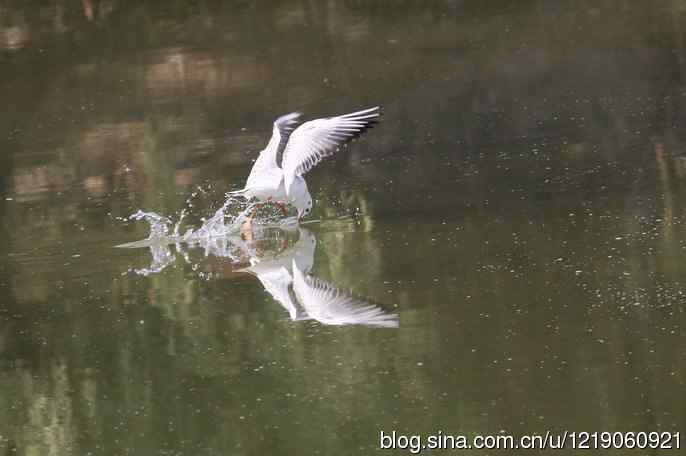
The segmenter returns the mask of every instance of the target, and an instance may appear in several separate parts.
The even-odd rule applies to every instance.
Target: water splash
[[[152,240],[162,240],[169,237],[170,233],[170,229],[173,224],[172,220],[166,217],[160,215],[154,212],[149,212],[138,210],[137,212],[128,217],[128,220],[137,221],[144,220],[150,224],[150,233],[147,239]]]
[[[175,261],[175,256],[172,252],[170,246],[163,244],[157,244],[153,245],[149,245],[152,257],[152,261],[150,267],[146,268],[133,268],[128,270],[139,275],[146,276],[152,275],[160,272]]]
[[[172,246],[191,268],[205,279],[207,274],[198,271],[199,263],[191,260],[190,249],[195,248],[201,249],[205,257],[214,256],[228,259],[233,263],[241,263],[252,255],[253,243],[244,241],[241,234],[247,230],[252,240],[258,240],[274,229],[291,231],[298,226],[296,217],[289,217],[283,220],[279,216],[280,212],[268,205],[247,201],[241,197],[227,194],[223,204],[208,218],[200,218],[200,227],[186,226],[188,217],[192,212],[195,206],[193,199],[206,191],[200,189],[189,196],[178,216],[172,218],[150,211],[139,210],[134,214],[119,220],[128,221],[146,221],[149,226],[148,238],[116,246],[120,248],[134,248],[147,247],[151,250],[152,264],[146,268],[133,268],[128,271],[145,276],[158,273],[174,263],[176,255],[172,252]],[[245,227],[250,218],[250,228]],[[276,238],[284,237],[277,234]]]
[[[203,261],[211,256],[228,260],[232,272],[248,273],[255,276],[271,296],[287,310],[292,321],[313,320],[325,325],[359,325],[390,328],[397,328],[399,324],[398,314],[387,311],[382,307],[337,288],[332,284],[313,276],[311,272],[317,243],[314,233],[299,225],[294,218],[272,223],[275,219],[262,214],[248,227],[242,228],[247,219],[257,214],[255,204],[236,202],[235,197],[228,195],[223,205],[197,229],[187,228],[184,234],[180,234],[189,209],[193,207],[190,203],[179,214],[176,221],[153,212],[139,210],[125,220],[146,221],[150,227],[149,238],[118,247],[149,247],[153,262],[147,267],[128,270],[143,277],[159,273],[174,263],[178,254],[200,279],[209,280],[219,276],[226,265],[221,265],[218,273],[212,272],[215,261],[209,262]],[[338,233],[356,221],[353,217],[346,216],[328,220],[329,228]],[[200,250],[204,253],[200,261],[190,255]],[[290,235],[297,233],[297,241]],[[204,269],[208,262],[210,271]]]

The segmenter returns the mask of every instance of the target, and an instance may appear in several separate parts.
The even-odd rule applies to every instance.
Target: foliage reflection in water
[[[0,119],[0,454],[343,455],[379,451],[378,429],[418,433],[540,433],[546,430],[686,430],[683,395],[686,387],[686,62],[684,1],[605,0],[601,3],[533,0],[338,1],[66,1],[0,0],[0,90],[5,108]],[[318,168],[308,185],[316,202],[313,217],[330,220],[347,213],[362,213],[359,226],[319,224],[310,229],[317,238],[314,274],[391,308],[403,318],[399,331],[362,325],[334,326],[292,319],[255,277],[241,271],[251,267],[249,254],[232,246],[237,261],[208,251],[224,252],[225,236],[206,246],[182,246],[188,263],[172,241],[151,263],[148,249],[112,249],[113,245],[149,235],[143,222],[117,221],[140,208],[166,215],[177,213],[198,184],[215,190],[202,214],[214,215],[225,193],[242,185],[277,116],[296,109],[318,116],[382,104],[385,120],[357,146]],[[267,235],[264,261],[297,244],[298,232],[275,226],[280,235]],[[198,212],[188,210],[176,235],[173,215],[167,234],[182,237]]]

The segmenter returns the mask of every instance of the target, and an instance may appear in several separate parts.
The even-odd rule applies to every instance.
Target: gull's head
[[[298,217],[299,222],[305,217],[310,214],[313,206],[313,201],[308,194],[307,198],[302,201],[298,201],[295,205],[297,209]]]

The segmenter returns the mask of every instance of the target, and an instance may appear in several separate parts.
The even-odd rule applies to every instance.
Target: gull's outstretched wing
[[[274,122],[272,136],[266,147],[259,155],[252,168],[246,184],[246,188],[257,187],[262,186],[262,179],[269,179],[273,178],[272,174],[278,175],[277,179],[280,179],[280,174],[279,165],[277,159],[280,153],[282,153],[286,145],[291,134],[294,130],[301,113],[291,113],[280,117]]]
[[[345,143],[361,134],[377,122],[380,115],[379,106],[360,111],[335,117],[312,120],[304,123],[293,131],[283,152],[282,168],[284,173],[286,188],[288,188],[296,175],[302,175],[306,173],[323,159],[333,154]]]
[[[305,275],[299,268],[295,261],[293,261],[293,292],[309,317],[327,325],[344,325],[353,324],[392,328],[399,327],[398,315],[388,313],[376,305],[365,302],[345,293],[326,282],[317,278]]]

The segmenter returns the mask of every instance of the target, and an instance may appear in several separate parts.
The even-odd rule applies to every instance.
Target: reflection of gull
[[[268,144],[258,157],[252,168],[244,189],[232,193],[264,201],[274,200],[278,202],[287,202],[295,205],[300,220],[312,210],[312,200],[303,176],[325,158],[332,155],[345,143],[361,134],[376,123],[380,114],[378,107],[334,117],[318,119],[306,122],[294,129],[300,114],[292,113],[278,118],[274,123],[272,136]]]
[[[266,260],[264,259],[251,258],[251,267],[244,269],[258,277],[267,292],[287,310],[293,320],[314,319],[325,325],[338,325],[355,324],[384,327],[398,327],[398,314],[390,314],[377,306],[353,297],[322,280],[307,275],[312,268],[316,242],[314,235],[304,228],[300,228],[300,236],[295,246],[277,257]]]
[[[379,307],[356,298],[334,287],[330,284],[320,279],[305,274],[294,259],[293,264],[293,289],[299,303],[303,306],[309,317],[327,325],[342,325],[355,324],[384,327],[398,327],[399,323],[397,314],[389,314]]]
[[[272,241],[279,238],[270,238],[264,229],[255,231],[261,238],[247,241],[237,237],[213,238],[197,238],[184,244],[182,240],[169,238],[167,231],[161,229],[158,236],[118,246],[127,248],[142,247],[149,247],[153,258],[151,266],[145,269],[135,269],[134,272],[145,276],[159,273],[175,261],[169,243],[175,241],[176,249],[191,266],[194,271],[198,272],[199,264],[194,262],[187,253],[183,246],[191,247],[195,246],[204,248],[205,257],[212,256],[227,258],[233,263],[244,263],[247,257],[251,266],[241,270],[255,275],[269,294],[287,310],[292,320],[314,319],[325,325],[344,325],[353,324],[383,327],[399,327],[398,314],[391,314],[377,306],[354,297],[311,275],[317,242],[313,233],[300,226],[298,240],[292,247],[277,253],[271,248],[262,251],[259,246],[262,241]]]
[[[254,274],[262,284],[267,292],[288,311],[291,319],[295,321],[307,318],[293,298],[291,291],[292,282],[291,263],[296,257],[307,271],[311,270],[316,241],[314,237],[308,230],[300,229],[299,239],[293,248],[273,258],[259,258],[253,255],[250,260],[251,266],[243,270]]]

